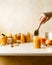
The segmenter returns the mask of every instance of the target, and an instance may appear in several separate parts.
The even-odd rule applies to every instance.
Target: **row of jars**
[[[11,35],[13,34],[1,34],[0,37],[0,44],[3,45],[15,43],[19,42],[18,43],[32,42],[31,41],[31,37],[30,33],[23,34],[19,33],[20,34]]]

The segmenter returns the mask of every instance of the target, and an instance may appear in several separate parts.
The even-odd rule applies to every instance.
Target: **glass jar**
[[[41,44],[40,37],[38,36],[34,36],[33,39],[33,47],[36,48],[41,48]]]
[[[15,35],[12,37],[13,39],[14,44],[16,41],[17,43],[17,35]]]
[[[25,38],[26,36],[26,42],[31,42],[31,38],[30,33],[26,33]]]
[[[23,34],[21,34],[20,42],[23,43],[25,43],[25,35]]]
[[[3,34],[1,35],[0,36],[0,43],[2,46],[7,44],[7,37]]]

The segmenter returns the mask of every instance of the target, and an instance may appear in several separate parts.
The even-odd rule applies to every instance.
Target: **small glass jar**
[[[11,38],[7,38],[7,44],[12,44],[13,43],[13,39]]]
[[[30,42],[31,40],[30,32],[29,34],[28,32],[25,36],[26,40],[26,42]]]
[[[20,42],[23,43],[25,43],[25,35],[23,34],[21,34]]]
[[[7,38],[12,38],[12,34],[6,34]]]
[[[5,35],[1,35],[0,38],[0,43],[2,46],[7,44],[7,37]]]
[[[14,43],[17,42],[17,35],[14,35],[12,38]]]
[[[40,37],[38,36],[34,36],[33,39],[33,47],[36,48],[41,48],[41,44]]]
[[[21,36],[21,33],[18,33],[17,36],[17,40],[20,40]]]

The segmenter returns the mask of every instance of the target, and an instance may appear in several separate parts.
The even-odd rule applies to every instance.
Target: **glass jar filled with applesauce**
[[[26,33],[25,38],[26,38],[26,42],[31,42],[31,37],[30,33]]]
[[[23,43],[25,43],[25,35],[23,34],[21,34],[20,42]]]
[[[1,34],[0,37],[0,43],[2,46],[7,44],[7,37],[3,34]]]
[[[36,48],[41,48],[41,41],[39,35],[34,35],[33,38],[33,47]]]

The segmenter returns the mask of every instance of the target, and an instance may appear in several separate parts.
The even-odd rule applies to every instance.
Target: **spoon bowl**
[[[39,30],[41,26],[41,24],[40,22],[38,29],[34,31],[34,35],[39,35]]]

